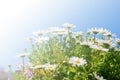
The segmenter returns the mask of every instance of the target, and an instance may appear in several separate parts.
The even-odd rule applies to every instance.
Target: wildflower
[[[44,65],[37,65],[33,67],[30,68],[33,69],[37,69],[44,68]]]
[[[33,37],[30,37],[26,38],[27,40],[32,41],[33,39]]]
[[[35,42],[38,43],[44,43],[44,42],[49,40],[49,38],[47,37],[39,37],[38,40],[37,38]]]
[[[108,41],[104,40],[103,45],[104,45],[109,47],[113,45],[110,41]]]
[[[56,27],[49,27],[48,30],[48,32],[55,33],[60,32],[64,32],[66,30],[64,28]]]
[[[79,32],[75,32],[75,36],[78,37],[83,35],[83,32],[81,31]]]
[[[56,35],[61,35],[59,36],[66,34],[67,34],[67,32],[64,28],[54,27],[50,27],[48,30],[48,32],[53,34]]]
[[[120,45],[120,39],[118,38],[115,39],[115,40],[118,45]]]
[[[18,55],[16,56],[18,57],[24,57],[30,55],[27,53],[22,53]]]
[[[45,64],[45,70],[56,70],[54,69],[58,66],[56,64],[50,65],[52,64],[47,63],[49,64]]]
[[[76,27],[72,24],[68,23],[64,23],[63,25],[66,29],[71,30],[69,29]]]
[[[80,41],[78,40],[76,40],[76,44],[80,44]]]
[[[115,51],[120,52],[120,49],[116,48],[115,47]]]
[[[87,63],[85,59],[76,57],[73,57],[69,59],[69,63],[73,64],[71,65],[73,66],[77,66],[75,65],[80,66],[81,66]]]
[[[104,39],[111,42],[113,41],[113,38],[109,38],[111,37]]]
[[[103,35],[109,32],[107,29],[99,28],[98,30],[100,34],[104,34]]]
[[[104,46],[108,48],[111,46],[113,46],[112,42],[109,40],[97,40],[97,41],[99,44]]]
[[[106,32],[104,35],[109,37],[114,36],[116,35],[114,34],[113,34],[110,32]]]
[[[59,32],[55,34],[59,36],[69,34],[66,32]]]
[[[95,73],[94,72],[94,77],[98,80],[107,80],[102,77],[104,76],[99,76]]]
[[[9,64],[8,63],[9,72],[11,72],[11,66],[13,65]]]
[[[8,67],[11,67],[13,65],[9,64],[8,63]]]
[[[29,68],[31,67],[27,67],[26,72],[25,70],[26,80],[32,80],[33,76],[32,70]]]
[[[80,42],[80,45],[86,46],[90,47],[89,46],[93,44],[93,42],[89,42],[85,41],[84,42]]]
[[[97,28],[90,28],[92,29],[88,30],[89,33],[98,34],[99,32]]]
[[[101,51],[108,52],[109,49],[103,48],[102,46],[92,45],[91,44],[90,48],[95,49]]]
[[[23,66],[23,64],[21,63],[17,63],[16,66],[18,68],[22,68]]]
[[[41,36],[47,32],[45,31],[39,31],[41,30],[34,32],[33,34],[36,36]]]
[[[27,65],[28,66],[30,67],[34,65],[30,62],[28,62]]]
[[[96,48],[100,51],[108,52],[109,49],[104,48],[100,46],[101,47]]]

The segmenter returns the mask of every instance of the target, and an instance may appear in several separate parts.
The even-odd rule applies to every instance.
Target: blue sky
[[[89,28],[94,27],[102,27],[107,29],[114,33],[119,37],[120,35],[120,1],[118,0],[0,0],[0,65],[4,66],[4,67],[8,65],[6,64],[10,64],[14,65],[16,63],[21,61],[20,59],[16,57],[16,55],[22,53],[25,47],[26,48],[30,48],[30,45],[28,41],[26,41],[26,38],[32,35],[32,32],[43,29],[47,29],[47,27],[56,26],[61,26],[63,23],[68,22],[73,24],[76,25],[75,31],[87,31]]]

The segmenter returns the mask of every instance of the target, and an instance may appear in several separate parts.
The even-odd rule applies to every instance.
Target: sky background
[[[86,31],[90,28],[95,27],[102,27],[107,29],[114,33],[119,37],[120,35],[120,0],[0,0],[0,65],[1,65],[6,68],[8,64],[13,64],[11,65],[15,66],[15,64],[21,61],[21,59],[16,57],[16,56],[24,51],[24,48],[30,48],[30,44],[29,43],[26,39],[28,37],[33,35],[31,34],[35,31],[40,30],[44,29],[43,30],[47,29],[47,27],[56,26],[60,26],[64,23],[68,22],[73,24],[76,25],[75,31]]]

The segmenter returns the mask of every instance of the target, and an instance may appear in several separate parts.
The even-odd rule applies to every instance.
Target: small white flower
[[[33,40],[33,37],[30,37],[26,38],[26,40],[31,41]]]
[[[23,64],[21,63],[17,63],[16,66],[18,68],[22,68],[23,66]]]
[[[97,45],[92,45],[89,47],[100,51],[108,52],[109,49],[107,49]]]
[[[96,28],[90,28],[92,29],[88,30],[88,33],[98,34],[99,32],[100,31]]]
[[[58,35],[59,35],[59,36],[68,34],[68,32],[59,32],[55,34]]]
[[[56,64],[50,65],[52,64],[47,63],[49,64],[45,64],[44,68],[46,69],[44,70],[55,70],[57,66]]]
[[[120,39],[118,38],[115,39],[115,40],[118,45],[120,45]]]
[[[41,36],[47,32],[45,31],[40,31],[40,30],[32,33],[36,36]]]
[[[114,45],[113,44],[111,40],[97,40],[98,44],[101,45],[106,45],[110,47]]]
[[[102,77],[104,76],[99,76],[95,73],[94,72],[94,77],[98,80],[107,80]]]
[[[81,31],[79,32],[75,32],[75,35],[76,37],[84,35],[83,34],[83,32]]]
[[[79,45],[88,46],[89,46],[93,45],[93,42],[90,42],[84,41],[79,43],[81,44]]]
[[[64,32],[66,30],[64,28],[56,27],[49,27],[48,30],[48,32],[55,33],[60,32]]]
[[[85,59],[76,57],[73,57],[69,59],[69,63],[73,64],[71,65],[73,66],[77,66],[75,65],[80,66],[81,66],[87,63]]]
[[[8,66],[13,66],[10,64],[8,64]]]
[[[116,48],[115,47],[115,51],[116,51],[120,52],[120,49]]]
[[[32,66],[34,65],[30,62],[27,62],[27,66],[31,67]]]
[[[99,30],[98,30],[100,34],[104,34],[103,35],[109,32],[107,29],[99,28]]]
[[[102,47],[98,47],[98,50],[101,51],[108,52],[109,49],[104,48]]]
[[[38,69],[46,67],[43,65],[37,65],[33,67],[29,67],[32,69]]]
[[[102,44],[111,46],[113,44],[109,41],[105,40],[102,42]]]
[[[54,35],[61,35],[68,34],[68,32],[63,28],[55,27],[51,27],[48,29],[48,33],[52,33]]]
[[[97,45],[90,45],[90,48],[95,49],[99,48],[98,47]]]
[[[29,56],[29,53],[22,53],[18,55],[16,56],[18,57],[22,57]]]
[[[76,40],[76,44],[80,44],[80,41],[78,40]]]
[[[38,38],[37,38],[35,42],[38,43],[44,43],[44,42],[49,40],[49,38],[47,37],[40,37]]]
[[[116,35],[111,33],[112,32],[107,32],[104,34],[102,34],[109,37],[113,36],[117,36]]]
[[[66,29],[71,30],[69,29],[76,27],[72,24],[68,23],[64,23],[63,25]]]
[[[113,40],[113,38],[106,38],[105,40],[112,42]]]

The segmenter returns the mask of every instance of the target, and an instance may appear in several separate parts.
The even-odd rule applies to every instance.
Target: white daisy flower
[[[116,48],[115,47],[115,51],[116,51],[120,52],[120,49]]]
[[[31,41],[33,40],[33,37],[27,37],[26,40]]]
[[[55,34],[59,36],[69,34],[66,32],[59,32]]]
[[[8,63],[8,67],[11,67],[13,65],[9,64]]]
[[[79,45],[88,46],[89,46],[93,45],[93,42],[90,42],[84,41],[79,43],[81,44]]]
[[[115,40],[118,45],[120,45],[120,39],[118,38],[115,39]]]
[[[101,45],[105,45],[110,47],[114,45],[113,44],[111,40],[97,40],[98,44]]]
[[[107,29],[99,28],[98,32],[99,30],[99,34],[100,33],[104,35],[105,34],[109,32]]]
[[[66,30],[64,28],[56,27],[49,27],[48,30],[48,32],[54,33],[61,32],[65,32]]]
[[[98,50],[101,51],[108,52],[109,49],[104,48],[102,47],[98,47]]]
[[[109,32],[104,33],[106,34],[102,34],[109,37],[114,36],[116,35],[114,34],[113,34],[109,31]]]
[[[40,37],[36,39],[35,42],[38,43],[44,43],[44,42],[49,40],[49,38],[47,37]]]
[[[95,73],[94,72],[94,77],[98,80],[107,80],[102,77],[104,76],[99,76]]]
[[[84,35],[83,34],[83,32],[81,31],[79,32],[75,32],[75,35],[76,37]]]
[[[112,44],[112,42],[108,40],[104,40],[102,43],[102,44],[111,46]]]
[[[69,63],[73,65],[71,66],[77,66],[75,65],[80,66],[81,66],[87,63],[85,59],[76,57],[73,57],[69,59]]]
[[[23,64],[21,63],[16,63],[16,67],[18,68],[22,68],[23,66]]]
[[[68,34],[68,32],[63,28],[55,27],[51,27],[48,29],[48,33],[51,33],[55,35],[61,35]]]
[[[97,45],[92,45],[89,47],[100,51],[108,52],[109,49],[107,49]]]
[[[22,53],[16,56],[17,57],[22,57],[29,56],[29,53]]]
[[[76,27],[72,24],[68,23],[64,23],[63,25],[66,29],[71,30],[69,29]]]
[[[46,31],[42,31],[40,30],[32,33],[34,34],[33,35],[37,36],[41,36],[46,33]]]
[[[99,32],[100,31],[96,28],[90,28],[92,29],[88,30],[88,33],[98,34]]]
[[[31,67],[32,65],[33,67],[33,63],[29,62],[27,62],[27,66]]]
[[[45,64],[44,68],[46,69],[44,70],[55,70],[57,66],[56,64],[50,65],[52,64],[47,63],[49,64]]]
[[[80,41],[78,40],[76,40],[76,44],[80,44]]]
[[[32,69],[37,69],[44,68],[46,66],[44,65],[37,65],[33,67],[29,67]]]

